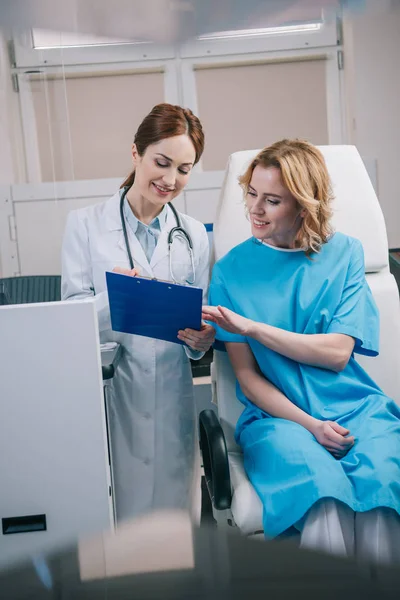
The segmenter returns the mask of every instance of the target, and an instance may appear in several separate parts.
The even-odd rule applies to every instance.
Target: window
[[[130,151],[137,126],[152,106],[164,100],[164,74],[160,72],[136,72],[104,73],[58,76],[30,76],[29,85],[33,105],[42,181],[59,181],[119,177],[123,177],[131,168]]]
[[[219,66],[212,68],[199,68],[195,70],[199,115],[203,123],[207,142],[203,159],[203,170],[224,169],[228,158],[231,153],[239,150],[260,148],[285,137],[294,137],[305,138],[317,145],[328,143],[328,130],[326,76],[326,59],[314,59],[269,62],[257,64]]]

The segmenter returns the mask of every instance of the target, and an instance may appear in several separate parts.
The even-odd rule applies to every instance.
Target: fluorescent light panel
[[[294,33],[311,32],[315,32],[321,29],[323,24],[321,21],[317,23],[307,23],[303,24],[272,27],[257,29],[239,30],[216,32],[200,36],[196,39],[203,41],[208,41],[222,39],[233,39],[264,36],[269,35],[290,34]]]
[[[113,45],[135,45],[146,44],[151,43],[143,41],[137,42],[127,42],[117,41],[119,42],[96,43],[88,44],[66,45],[37,46],[33,46],[35,50],[48,50],[61,49],[78,48],[97,47],[101,47]]]
[[[34,29],[32,32],[33,46],[35,50],[47,50],[51,49],[68,48],[96,47],[110,45],[123,45],[128,44],[135,45],[149,43],[145,41],[137,41],[133,40],[109,38],[76,33],[58,32]]]

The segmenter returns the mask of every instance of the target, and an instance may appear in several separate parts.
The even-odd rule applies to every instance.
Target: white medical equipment
[[[106,414],[97,317],[94,301],[90,300],[71,302],[55,302],[4,306],[0,307],[0,328],[1,334],[0,357],[0,565],[14,561],[31,553],[50,550],[75,539],[80,535],[114,527],[114,512],[110,462],[107,440]],[[109,368],[104,378],[112,377]],[[114,348],[107,348],[106,353],[113,352]]]

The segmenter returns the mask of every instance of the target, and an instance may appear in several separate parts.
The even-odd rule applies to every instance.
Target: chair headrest
[[[364,248],[366,272],[378,272],[388,266],[388,246],[386,229],[382,212],[377,197],[363,162],[355,146],[345,145],[336,146],[318,146],[324,156],[331,179],[335,198],[333,205],[333,225],[335,229],[360,240]],[[238,185],[238,178],[246,169],[259,150],[235,152],[229,159],[222,188],[217,215],[214,225],[214,248],[216,261],[232,248],[251,236],[250,224],[245,214],[242,188]]]

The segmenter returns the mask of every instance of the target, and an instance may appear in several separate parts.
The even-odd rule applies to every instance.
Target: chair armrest
[[[232,497],[228,456],[224,434],[219,421],[213,410],[203,410],[199,416],[199,429],[200,441],[202,452],[204,472],[208,491],[214,508],[218,510],[224,510],[230,508]]]

